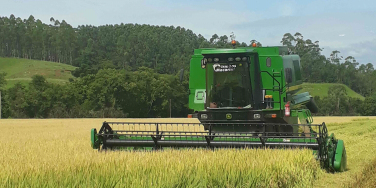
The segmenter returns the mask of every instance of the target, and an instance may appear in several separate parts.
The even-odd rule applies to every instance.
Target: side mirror
[[[180,82],[182,82],[184,77],[184,69],[185,68],[181,69],[180,74]]]
[[[285,78],[287,83],[292,83],[292,69],[290,68],[285,68]]]

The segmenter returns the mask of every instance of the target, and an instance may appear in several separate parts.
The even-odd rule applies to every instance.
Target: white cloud
[[[345,36],[345,34],[341,34],[338,36],[343,37]]]

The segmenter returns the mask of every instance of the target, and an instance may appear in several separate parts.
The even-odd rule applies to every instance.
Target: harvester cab
[[[334,134],[329,135],[325,123],[319,124],[313,124],[311,112],[315,113],[319,110],[308,92],[298,94],[302,83],[300,60],[299,56],[289,54],[287,47],[243,47],[241,48],[217,49],[195,49],[190,62],[189,91],[189,108],[194,111],[193,117],[197,118],[201,123],[146,123],[104,122],[100,130],[92,129],[91,134],[92,148],[97,149],[134,148],[147,148],[160,149],[164,147],[174,148],[181,147],[236,148],[307,148],[312,149],[323,167],[331,171],[344,171],[346,167],[346,153],[344,142],[335,138]]]

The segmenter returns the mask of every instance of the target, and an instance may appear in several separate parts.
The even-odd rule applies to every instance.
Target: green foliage
[[[10,114],[7,115],[11,117],[25,118],[27,117],[26,112],[27,103],[26,100],[27,100],[25,96],[26,92],[25,86],[19,83],[18,82],[15,86],[9,89],[8,88],[8,92],[6,96],[6,101],[10,102],[12,104],[9,108]]]
[[[6,74],[7,73],[1,72],[0,73],[0,88],[1,90],[4,86],[4,84],[5,86],[7,82],[5,78]]]
[[[187,113],[188,94],[186,91],[186,81],[180,82],[178,76],[159,74],[150,68],[142,67],[138,71],[132,72],[123,70],[109,69],[103,69],[94,75],[90,74],[79,79],[68,83],[64,85],[52,84],[48,83],[44,77],[39,75],[34,76],[28,87],[18,84],[9,89],[9,94],[6,99],[12,105],[10,108],[11,114],[7,115],[14,118],[21,117],[37,118],[60,117],[169,117],[170,113],[170,99],[171,101],[171,115],[175,117],[184,117]]]
[[[376,115],[376,96],[374,95],[375,96],[367,97],[365,100],[363,104],[363,109],[361,114],[364,115],[368,116],[372,116]]]
[[[7,73],[0,72],[0,88],[1,102],[1,106],[0,104],[1,110],[1,117],[5,117],[9,116],[9,106],[7,102],[3,96],[7,95],[6,94],[6,92],[4,88],[4,84],[5,86],[7,82],[5,78],[6,74]]]
[[[71,73],[77,77],[82,77],[89,74],[95,74],[101,69],[110,68],[130,70],[134,71],[141,67],[146,67],[155,69],[157,73],[168,74],[176,74],[182,68],[188,69],[190,57],[194,49],[206,47],[216,47],[221,48],[228,47],[232,47],[229,37],[225,35],[221,36],[214,34],[212,38],[208,41],[201,35],[196,35],[190,30],[181,27],[165,26],[157,26],[133,24],[120,24],[99,26],[83,25],[74,28],[63,20],[61,21],[50,18],[51,24],[46,24],[35,18],[31,15],[28,19],[23,20],[12,15],[9,17],[0,17],[0,38],[5,39],[0,41],[0,56],[5,57],[13,57],[52,61],[72,65],[80,67]],[[237,42],[239,46],[247,46],[247,44]],[[230,37],[235,38],[234,33]],[[260,47],[261,43],[256,41]]]
[[[367,102],[359,98],[354,98],[349,96],[347,93],[346,87],[342,85],[333,85],[329,87],[327,92],[327,96],[322,97],[318,96],[315,96],[314,99],[319,109],[318,115],[342,116],[347,115],[358,115],[362,114],[363,108],[363,104]]]

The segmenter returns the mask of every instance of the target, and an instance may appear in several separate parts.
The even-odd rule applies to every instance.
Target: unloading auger
[[[195,112],[188,117],[198,118],[200,123],[162,123],[104,122],[99,131],[91,129],[91,142],[93,148],[102,150],[111,149],[124,149],[149,148],[153,149],[172,148],[273,148],[308,148],[313,150],[316,157],[320,162],[323,168],[333,171],[341,172],[346,170],[347,158],[344,142],[336,138],[333,134],[329,134],[325,123],[319,124],[313,124],[311,112],[315,113],[319,110],[308,92],[297,94],[302,84],[300,61],[299,56],[289,54],[287,47],[245,47],[239,48],[224,49],[196,49],[190,63],[189,98],[189,107]]]

